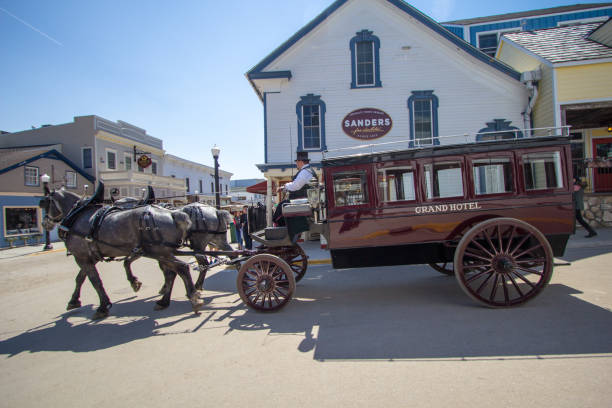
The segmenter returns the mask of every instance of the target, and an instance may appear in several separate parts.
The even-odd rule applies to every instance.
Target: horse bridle
[[[45,215],[44,220],[51,224],[55,224],[59,222],[63,219],[63,212],[57,204],[50,193],[39,202],[39,207],[45,210]],[[50,211],[52,204],[54,209],[58,214],[57,216],[51,216]]]

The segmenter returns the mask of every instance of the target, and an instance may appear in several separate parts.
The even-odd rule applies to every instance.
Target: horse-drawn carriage
[[[517,137],[515,133],[489,136],[487,141],[397,149],[389,149],[389,144],[359,146],[372,151],[344,154],[345,150],[326,153],[322,162],[323,186],[312,186],[307,204],[302,200],[289,204],[284,211],[286,217],[307,217],[310,230],[323,234],[326,239],[334,268],[346,268],[417,264],[428,264],[443,273],[455,276],[459,285],[469,297],[489,307],[505,307],[519,305],[537,296],[552,278],[553,257],[563,255],[567,242],[575,227],[571,188],[572,184],[571,154],[567,128],[530,130],[531,137]],[[281,282],[287,286],[276,292],[269,282],[270,275],[261,274],[262,268],[286,270],[281,260],[266,259],[266,263],[258,266],[257,273],[250,274],[250,265],[245,265],[238,277],[238,289],[244,302],[258,309],[273,310],[285,305],[294,287],[291,277]],[[290,222],[288,229],[269,228],[253,237],[269,246],[270,239],[288,245],[292,233]]]
[[[484,141],[429,146],[392,149],[389,144],[361,146],[347,154],[345,150],[324,152],[322,183],[314,183],[308,191],[308,198],[293,201],[282,208],[288,226],[266,228],[250,235],[260,246],[254,250],[227,250],[207,251],[200,247],[187,251],[174,249],[174,255],[210,256],[219,260],[199,266],[204,272],[220,262],[238,266],[237,288],[241,298],[249,307],[263,311],[277,310],[289,302],[307,268],[307,257],[296,242],[299,233],[308,230],[323,235],[327,242],[334,268],[374,267],[395,265],[428,264],[443,273],[455,276],[459,285],[469,297],[489,307],[505,307],[519,305],[537,296],[552,278],[553,257],[563,255],[567,242],[575,227],[571,187],[571,154],[567,128],[524,131],[530,137],[523,137],[516,132],[484,135]]]

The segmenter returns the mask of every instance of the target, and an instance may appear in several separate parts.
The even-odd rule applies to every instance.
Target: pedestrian
[[[245,244],[245,248],[251,250],[252,248],[252,240],[249,234],[250,230],[249,231],[248,212],[248,206],[244,206],[243,208],[243,212],[240,217],[240,222],[242,226],[242,235],[244,239]]]
[[[597,234],[593,228],[583,219],[582,212],[584,209],[584,186],[583,182],[578,179],[574,177],[573,192],[573,198],[575,209],[575,218],[589,233],[584,237],[589,238],[596,236]]]
[[[240,211],[236,211],[233,216],[235,227],[236,234],[236,238],[238,245],[238,249],[243,249],[242,230],[242,226],[240,220]]]

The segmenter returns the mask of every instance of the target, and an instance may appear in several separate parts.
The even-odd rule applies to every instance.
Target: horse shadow
[[[0,355],[14,356],[22,352],[60,351],[87,352],[106,349],[138,340],[166,334],[165,332],[173,327],[184,326],[185,321],[191,327],[202,315],[191,312],[191,303],[187,300],[173,300],[171,307],[158,311],[153,310],[157,296],[152,296],[143,299],[132,296],[114,302],[110,316],[106,319],[94,321],[90,318],[95,312],[96,305],[91,304],[85,305],[80,308],[68,311],[58,316],[56,320],[28,330],[14,337],[0,341]],[[226,295],[208,296],[207,302]],[[182,332],[190,331],[185,328],[181,328]]]

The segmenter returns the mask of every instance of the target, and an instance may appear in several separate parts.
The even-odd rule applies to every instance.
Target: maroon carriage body
[[[329,228],[329,246],[334,267],[339,268],[446,262],[452,262],[455,249],[462,236],[473,226],[491,218],[510,218],[523,221],[534,227],[546,237],[555,256],[563,255],[568,239],[575,227],[571,185],[572,174],[570,146],[567,138],[554,136],[474,143],[461,145],[439,146],[330,158],[322,161],[326,188],[327,220]]]

